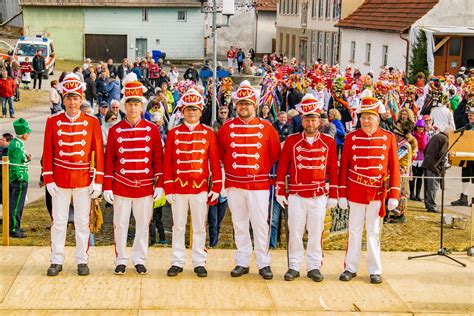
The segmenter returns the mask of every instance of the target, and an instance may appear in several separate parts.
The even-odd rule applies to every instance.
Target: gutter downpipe
[[[409,58],[409,51],[410,45],[409,40],[403,37],[402,38],[403,31],[400,31],[399,35],[402,40],[406,42],[406,52],[405,69],[405,76],[408,76]],[[408,33],[409,35],[409,31],[408,29]]]

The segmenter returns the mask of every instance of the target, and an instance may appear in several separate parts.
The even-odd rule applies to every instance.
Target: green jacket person
[[[22,118],[13,121],[13,126],[15,131],[16,137],[12,139],[8,147],[8,154],[10,165],[9,170],[10,176],[9,180],[10,184],[10,192],[9,203],[10,221],[9,223],[10,233],[11,238],[25,238],[26,236],[23,229],[21,229],[21,222],[26,195],[28,187],[28,166],[27,164],[31,159],[30,155],[26,155],[24,143],[29,137],[31,130],[26,120]]]

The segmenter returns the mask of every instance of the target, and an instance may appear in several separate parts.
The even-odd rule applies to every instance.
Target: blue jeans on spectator
[[[2,105],[2,115],[5,116],[7,115],[6,105],[9,104],[9,108],[10,116],[13,116],[14,114],[14,100],[13,95],[12,97],[6,98],[0,98]]]
[[[215,205],[209,207],[208,217],[209,233],[210,247],[214,247],[217,245],[220,228],[221,223],[225,215],[226,210],[228,205],[227,199],[219,197],[218,203]]]
[[[273,197],[273,203],[270,230],[271,230],[270,237],[270,242],[269,244],[271,248],[275,248],[280,234],[280,223],[281,207],[279,203],[277,202],[275,197]],[[270,202],[270,207],[272,204],[270,200]]]

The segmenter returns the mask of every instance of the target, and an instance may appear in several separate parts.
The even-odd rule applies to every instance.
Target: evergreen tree
[[[417,73],[422,72],[425,74],[426,78],[428,78],[429,74],[427,58],[427,40],[426,35],[424,31],[420,29],[418,33],[417,40],[415,45],[412,50],[412,57],[409,66],[409,80],[412,84],[416,82],[416,77]]]

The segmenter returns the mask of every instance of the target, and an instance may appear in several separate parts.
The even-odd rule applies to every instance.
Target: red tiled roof
[[[366,0],[362,5],[357,8],[354,12],[336,24],[336,27],[376,30],[399,32],[406,30],[414,23],[430,11],[440,0]]]

